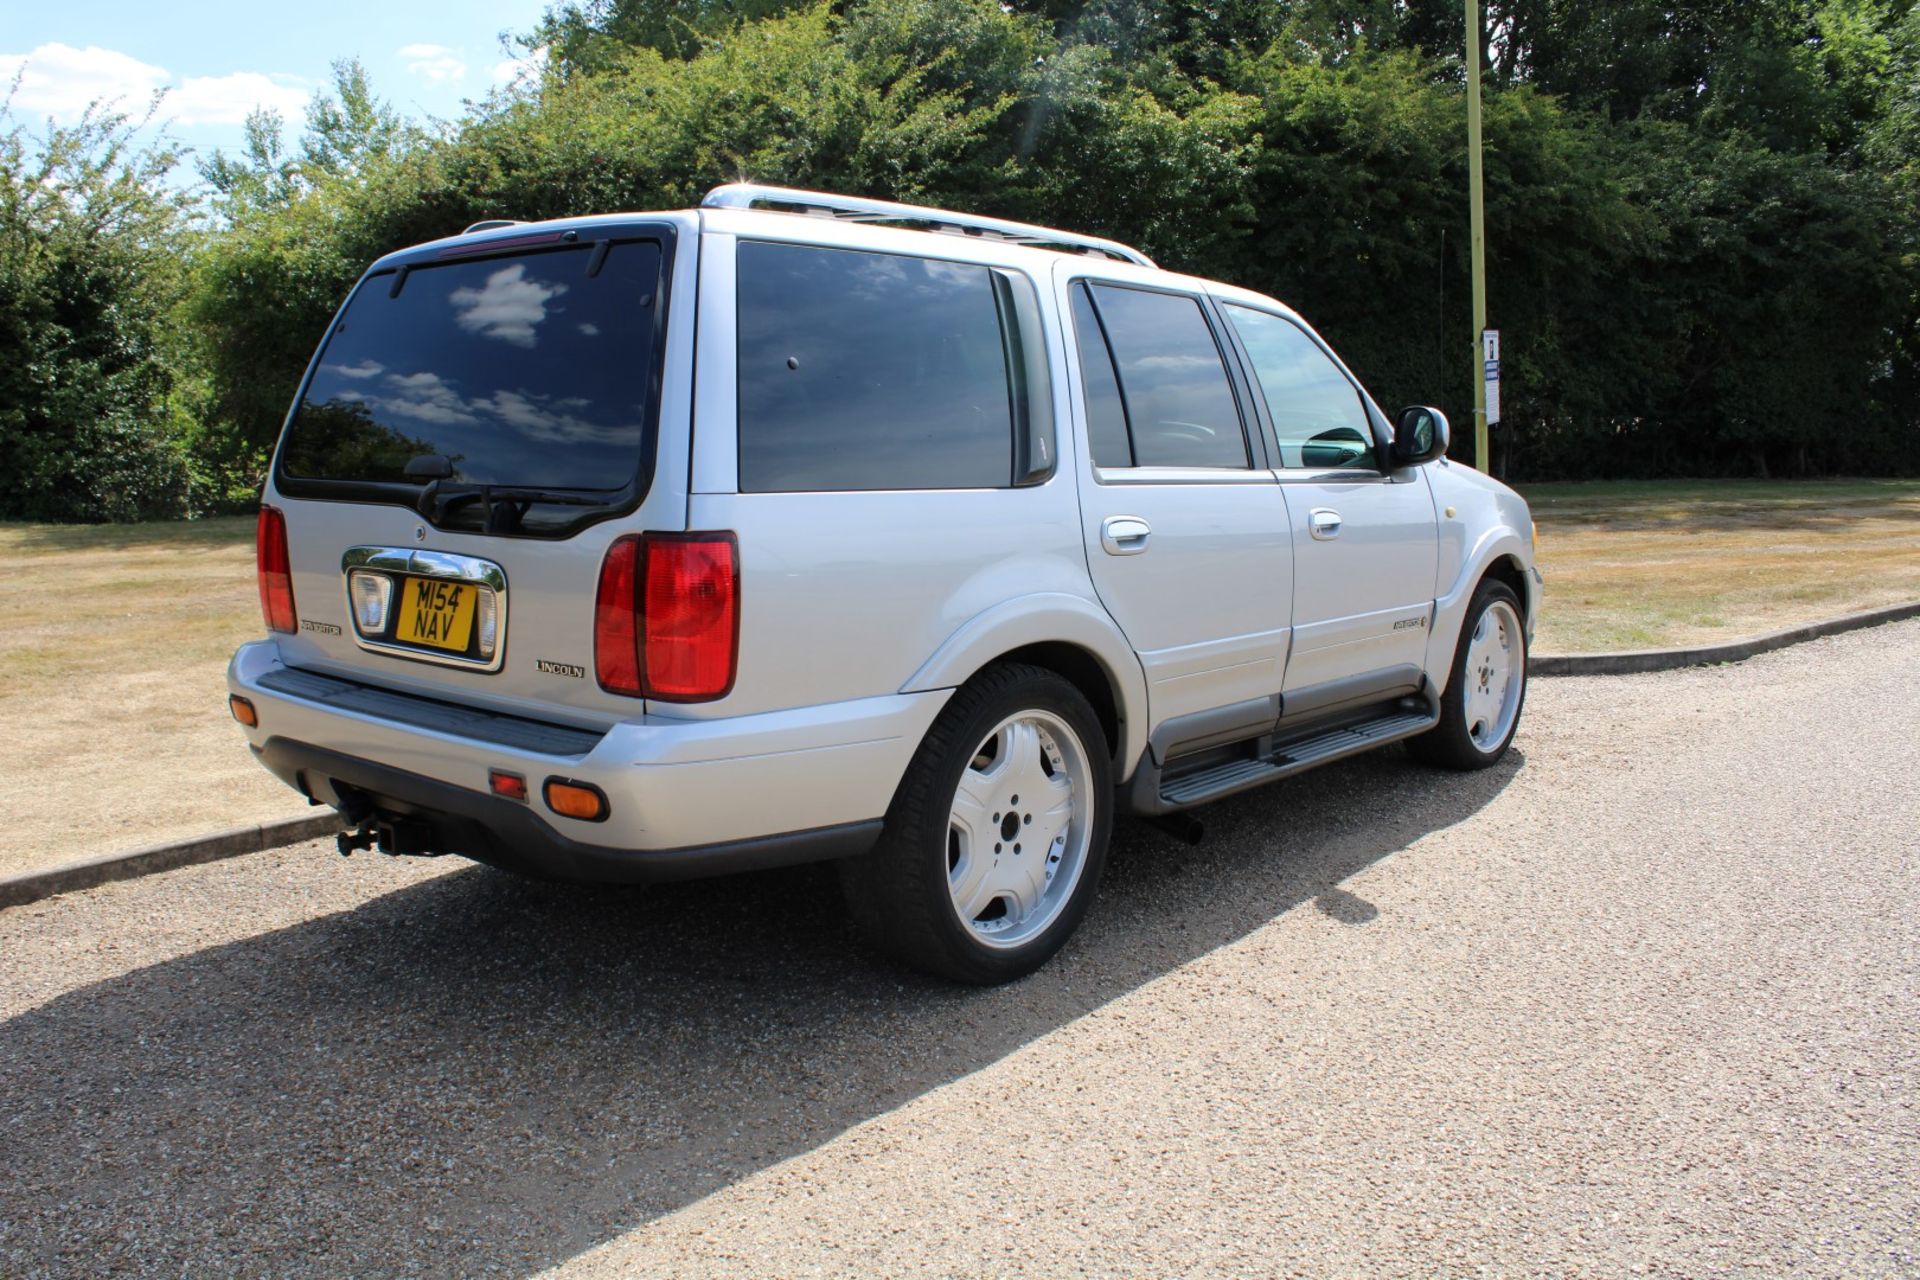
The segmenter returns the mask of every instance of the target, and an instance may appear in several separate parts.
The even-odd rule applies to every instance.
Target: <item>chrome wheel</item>
[[[1497,598],[1482,612],[1469,639],[1465,665],[1464,722],[1470,739],[1478,750],[1489,753],[1499,750],[1512,732],[1520,706],[1525,677],[1525,639],[1518,614],[1509,602]]]
[[[1049,711],[1034,709],[1008,716],[979,742],[961,775],[950,810],[947,839],[948,889],[956,916],[980,943],[997,948],[1017,947],[1045,931],[1066,907],[1085,869],[1097,804],[1086,747],[1066,720]]]

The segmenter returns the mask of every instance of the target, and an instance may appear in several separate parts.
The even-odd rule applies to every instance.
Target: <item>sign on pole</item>
[[[1500,385],[1501,377],[1500,331],[1488,329],[1482,332],[1483,375],[1485,388],[1486,421],[1489,425],[1498,423],[1501,419]]]

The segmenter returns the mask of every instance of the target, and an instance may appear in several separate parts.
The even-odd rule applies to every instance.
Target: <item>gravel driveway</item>
[[[340,859],[318,844],[205,866],[0,913],[0,1274],[507,1275],[951,1275],[1920,1274],[1920,621],[1826,640],[1729,669],[1535,684],[1516,752],[1501,769],[1466,778],[1421,771],[1393,751],[1216,806],[1199,850],[1127,823],[1090,924],[1048,971],[1005,990],[959,992],[884,968],[847,944],[830,875],[816,869],[636,892],[532,885],[465,863]]]

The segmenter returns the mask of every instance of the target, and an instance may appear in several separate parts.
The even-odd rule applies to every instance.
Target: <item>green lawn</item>
[[[11,819],[0,835],[0,872],[303,812],[304,803],[253,763],[225,712],[223,666],[234,646],[261,633],[253,568],[251,518],[106,528],[0,524],[0,678],[0,799]],[[1536,649],[1541,652],[1588,652],[1728,640],[1920,596],[1920,481],[1606,483],[1532,486],[1526,490],[1540,527],[1540,561],[1547,585]]]
[[[1559,483],[1524,488],[1540,530],[1540,564],[1548,585],[1535,649],[1541,652],[1596,652],[1731,640],[1882,605],[1920,599],[1920,481],[1696,482]]]

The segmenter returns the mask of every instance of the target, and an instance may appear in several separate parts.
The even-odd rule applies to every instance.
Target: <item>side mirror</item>
[[[1450,425],[1444,413],[1434,407],[1414,406],[1403,410],[1398,420],[1391,450],[1392,461],[1396,467],[1418,466],[1445,456],[1450,443]]]

